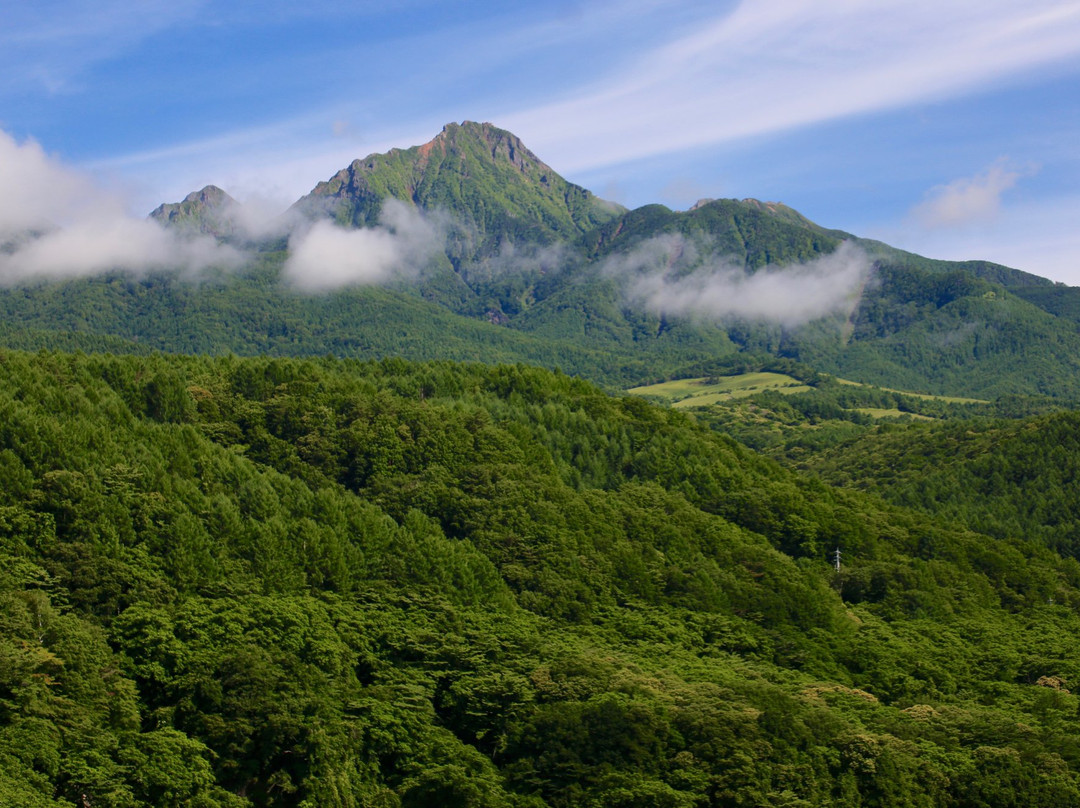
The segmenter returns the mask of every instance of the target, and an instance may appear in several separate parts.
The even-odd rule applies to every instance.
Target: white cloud
[[[0,131],[0,241],[8,245],[0,255],[0,283],[12,283],[40,277],[55,278],[92,274],[117,269],[140,271],[153,268],[171,268],[196,271],[211,265],[233,265],[241,259],[235,250],[218,246],[213,239],[202,237],[182,238],[152,222],[127,216],[121,200],[100,190],[87,178],[45,154],[36,142],[17,143],[9,134]]]
[[[224,215],[241,233],[252,239],[283,235],[291,230],[293,220],[287,210],[287,206],[283,201],[270,198],[256,192],[237,204],[229,206]]]
[[[544,275],[553,275],[581,262],[581,257],[565,244],[543,245],[528,245],[518,246],[511,242],[503,242],[496,254],[486,258],[474,265],[468,267],[469,280],[490,280],[502,277],[533,273]]]
[[[284,277],[300,290],[314,293],[331,291],[345,286],[380,284],[399,278],[415,276],[442,242],[439,228],[412,208],[396,200],[384,201],[379,227],[348,230],[326,221],[318,221],[305,231],[295,233],[289,240],[290,254],[284,268]]]
[[[995,218],[1000,209],[1002,194],[1014,186],[1019,179],[1031,171],[1011,168],[1004,160],[1000,160],[986,170],[972,177],[960,178],[930,190],[925,200],[914,208],[912,212],[917,221],[926,228],[953,227],[989,221]]]
[[[117,216],[89,219],[50,233],[24,244],[11,255],[0,258],[0,282],[10,282],[40,277],[55,278],[94,274],[117,269],[140,271],[155,268],[177,268],[196,270],[212,265],[232,265],[238,262],[240,255],[229,248],[221,248],[210,238],[181,239],[152,222]]]
[[[631,253],[608,260],[604,270],[625,281],[628,299],[652,311],[669,316],[691,316],[717,320],[733,317],[777,322],[794,327],[831,314],[852,311],[869,276],[871,263],[864,251],[846,242],[834,252],[804,264],[764,268],[752,273],[731,265],[702,263],[696,248],[679,235],[667,235],[648,240]]]
[[[94,194],[93,186],[89,179],[67,169],[46,154],[37,142],[27,141],[20,145],[7,133],[0,131],[0,235],[10,235],[24,230],[51,227],[57,223],[57,218],[68,218],[89,204]]]

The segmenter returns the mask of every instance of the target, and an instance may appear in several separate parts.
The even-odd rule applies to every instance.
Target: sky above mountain
[[[519,3],[353,2],[201,2],[197,0],[47,0],[33,4],[0,0],[0,127],[8,138],[0,158],[21,162],[37,142],[54,167],[112,191],[138,214],[213,182],[239,199],[282,208],[358,156],[428,141],[447,121],[486,120],[513,132],[565,177],[629,207],[656,201],[684,209],[702,197],[753,197],[784,202],[825,226],[844,229],[938,258],[987,258],[1080,286],[1080,2],[1041,0],[875,0],[659,2],[648,0]],[[0,209],[20,209],[9,183]]]

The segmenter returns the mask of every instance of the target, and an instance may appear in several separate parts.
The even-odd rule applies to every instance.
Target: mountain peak
[[[526,147],[518,136],[489,122],[465,121],[451,122],[444,125],[439,133],[426,143],[406,149],[393,148],[384,154],[372,154],[362,159],[354,160],[350,167],[361,169],[366,166],[370,168],[382,158],[403,156],[407,158],[415,157],[418,168],[424,169],[434,157],[440,160],[449,156],[477,156],[478,147],[487,152],[492,163],[507,162],[525,173],[535,168],[546,174],[554,174],[554,170]]]
[[[149,214],[150,218],[167,227],[172,227],[183,231],[203,233],[222,238],[233,234],[234,228],[231,215],[240,204],[222,189],[214,185],[208,185],[199,190],[191,192],[180,203],[164,203]]]
[[[235,199],[219,187],[211,184],[206,186],[200,190],[192,192],[185,198],[184,202],[193,203],[198,203],[218,207],[225,205],[237,204]]]
[[[465,121],[461,124],[447,124],[431,143],[441,140],[451,148],[456,148],[460,139],[469,139],[483,142],[489,149],[492,161],[505,160],[525,174],[534,168],[542,172],[541,181],[547,181],[547,175],[555,174],[553,170],[524,145],[519,137],[490,123],[480,123]]]
[[[344,225],[367,226],[377,224],[383,201],[391,197],[426,211],[450,212],[460,229],[459,258],[472,258],[494,251],[502,241],[542,243],[579,235],[623,211],[564,179],[526,147],[519,137],[488,122],[447,123],[431,141],[406,149],[395,149],[354,161],[296,203],[295,209],[314,217],[329,216]]]

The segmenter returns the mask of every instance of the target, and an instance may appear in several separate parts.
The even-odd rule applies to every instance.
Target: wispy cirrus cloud
[[[564,99],[500,118],[566,170],[592,168],[697,146],[760,135],[845,117],[938,99],[977,88],[989,82],[1080,54],[1080,3],[1041,0],[1020,4],[1006,0],[956,0],[947,4],[922,0],[882,0],[872,3],[838,0],[808,3],[799,0],[744,0],[732,12],[721,14],[692,33],[634,55],[632,63],[623,63],[599,80],[568,91]]]
[[[337,102],[325,93],[299,113],[245,127],[221,128],[205,137],[102,159],[97,166],[152,175],[181,171],[192,188],[205,181],[250,186],[255,176],[295,198],[348,160],[392,145],[409,146],[430,138],[444,122],[468,117],[490,120],[517,133],[561,173],[573,173],[708,145],[720,144],[959,95],[1069,59],[1080,59],[1080,1],[1036,0],[1020,5],[1010,0],[956,0],[945,5],[927,0],[824,0],[815,4],[792,0],[747,0],[720,8],[691,3],[677,14],[663,4],[640,2],[630,16],[605,1],[584,3],[570,25],[547,17],[525,26],[516,18],[440,30],[428,36],[398,36],[393,49],[418,55],[422,76],[405,73],[384,88],[400,99],[402,87],[442,80],[447,90],[420,111],[403,107],[392,120],[351,122],[357,101],[340,93]],[[619,42],[595,64],[582,63],[569,72],[560,62],[587,37]],[[528,92],[485,92],[492,65],[524,79]],[[372,87],[364,103],[374,109],[388,102]],[[348,62],[348,50],[331,50],[336,64]],[[341,131],[350,131],[351,143],[342,143]],[[523,96],[533,99],[528,106],[516,101]],[[204,166],[200,180],[191,176]]]

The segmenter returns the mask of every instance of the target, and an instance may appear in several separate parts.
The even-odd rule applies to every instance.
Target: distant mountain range
[[[486,123],[449,124],[430,143],[358,159],[304,196],[273,226],[251,230],[241,205],[213,185],[153,211],[151,218],[182,233],[209,234],[246,252],[244,267],[192,279],[161,272],[141,276],[119,273],[0,290],[0,342],[15,347],[81,347],[119,351],[233,352],[243,354],[382,356],[528,362],[587,376],[609,386],[624,386],[700,370],[740,352],[786,357],[851,379],[929,392],[990,398],[1008,394],[1036,394],[1080,401],[1080,301],[1075,290],[1018,270],[982,261],[950,262],[929,259],[818,225],[782,204],[745,200],[705,200],[681,213],[656,204],[629,211],[563,179],[512,134]],[[297,258],[303,254],[305,271],[323,276],[317,290],[305,289]],[[341,233],[369,234],[378,241],[334,241]]]

